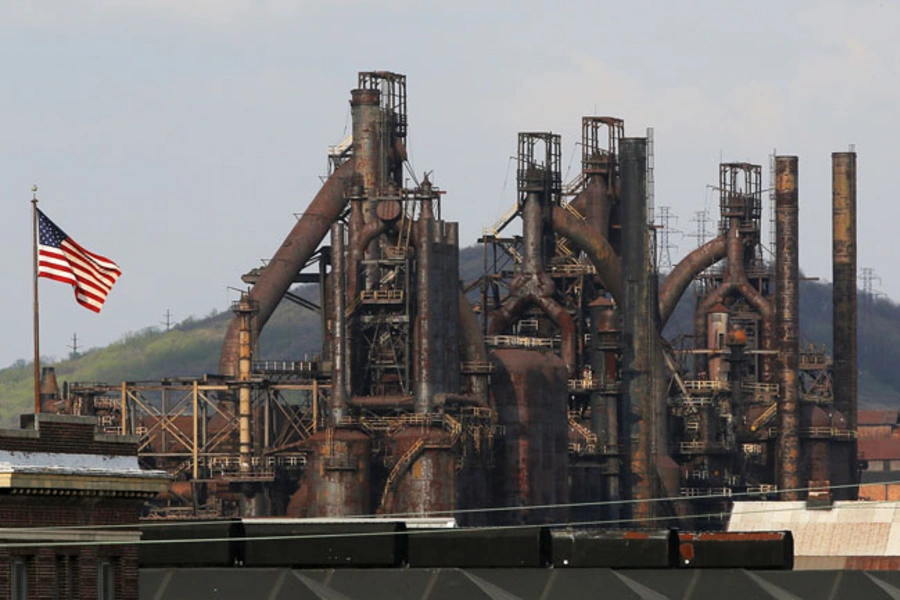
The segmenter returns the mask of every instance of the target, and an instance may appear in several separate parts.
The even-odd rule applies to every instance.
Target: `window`
[[[77,577],[78,577],[77,570],[78,564],[77,557],[73,555],[58,555],[56,558],[56,585],[55,596],[56,600],[72,600],[78,598]]]
[[[100,562],[98,569],[98,600],[114,600],[115,580],[115,572],[114,565],[110,560]]]
[[[11,564],[11,598],[14,600],[27,600],[28,596],[28,565],[25,558],[14,558]]]

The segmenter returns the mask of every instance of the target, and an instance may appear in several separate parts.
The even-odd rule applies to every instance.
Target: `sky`
[[[349,133],[349,95],[359,71],[391,70],[408,76],[409,151],[414,172],[433,171],[432,180],[444,191],[443,218],[460,222],[462,245],[469,245],[515,201],[515,174],[510,168],[518,131],[552,131],[562,135],[564,178],[577,174],[581,116],[612,115],[625,119],[627,136],[641,136],[655,128],[655,205],[670,207],[674,260],[698,242],[675,231],[697,232],[696,212],[708,209],[715,215],[718,162],[747,161],[764,165],[764,187],[768,188],[768,154],[799,155],[801,267],[809,277],[831,278],[830,154],[855,145],[858,157],[859,266],[874,269],[876,290],[900,300],[895,228],[900,219],[900,203],[891,198],[893,170],[900,162],[900,44],[895,39],[900,3],[888,1],[641,2],[586,2],[485,1],[339,0],[4,0],[0,5],[0,193],[3,199],[0,238],[4,251],[0,367],[33,355],[31,185],[37,184],[41,209],[77,242],[118,262],[123,273],[99,315],[78,306],[68,285],[40,280],[41,355],[64,359],[76,335],[80,349],[103,346],[133,331],[226,309],[243,286],[239,276],[272,255],[318,189],[326,169],[326,148]]]

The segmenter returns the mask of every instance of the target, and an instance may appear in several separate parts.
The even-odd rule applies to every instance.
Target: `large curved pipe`
[[[560,354],[567,367],[569,374],[575,373],[576,367],[576,328],[572,316],[558,303],[551,298],[538,296],[534,298],[535,302],[541,309],[557,326],[560,330],[561,345]]]
[[[530,304],[534,304],[559,327],[561,339],[561,357],[565,363],[570,374],[574,372],[576,367],[576,332],[574,322],[566,310],[555,301],[552,296],[555,291],[555,284],[545,272],[521,274],[510,283],[510,296],[504,304],[492,314],[489,330],[492,335],[501,335],[517,315],[521,314]]]
[[[256,321],[256,336],[260,332],[291,285],[299,272],[324,238],[331,225],[339,216],[345,205],[344,189],[346,180],[355,172],[352,158],[338,168],[325,183],[264,269],[250,292],[250,298],[257,302],[259,308]],[[239,350],[239,320],[236,316],[230,323],[224,339],[219,364],[219,372],[224,375],[236,376]]]
[[[394,223],[377,219],[366,224],[356,231],[354,237],[357,239],[351,240],[352,246],[350,255],[351,257],[351,267],[347,275],[347,279],[346,298],[350,303],[354,302],[357,295],[357,291],[358,281],[361,270],[359,262],[363,259],[366,249],[375,238],[388,231]]]
[[[685,257],[670,273],[661,287],[659,297],[660,327],[664,327],[690,283],[704,270],[726,257],[726,241],[724,236],[720,235],[697,248]]]
[[[593,176],[575,198],[569,203],[570,207],[583,216],[587,224],[595,229],[603,235],[608,238],[610,214],[612,204],[611,197],[608,192],[608,185],[605,178],[598,176]]]
[[[585,252],[597,271],[597,274],[606,290],[610,293],[617,302],[622,303],[622,274],[621,261],[606,238],[599,232],[560,207],[553,207],[551,215],[553,228],[556,233],[570,239],[579,249]]]
[[[715,304],[720,303],[731,294],[737,294],[744,297],[760,314],[762,323],[761,349],[771,350],[774,344],[775,330],[775,310],[772,304],[748,282],[743,263],[743,242],[740,236],[737,223],[731,224],[726,242],[726,252],[728,260],[727,276],[721,285],[710,293],[704,300],[695,315],[695,332],[698,340],[704,340],[706,335],[706,318],[709,311]],[[761,381],[768,383],[772,383],[774,367],[771,356],[765,355],[762,361]]]

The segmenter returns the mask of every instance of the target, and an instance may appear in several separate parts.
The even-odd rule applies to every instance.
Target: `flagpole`
[[[38,228],[37,207],[38,199],[36,193],[38,189],[36,184],[32,186],[33,197],[31,201],[33,208],[32,212],[33,220],[33,292],[34,304],[33,309],[34,331],[34,412],[37,414],[41,412],[40,391],[40,363],[39,340],[39,311],[38,288]]]

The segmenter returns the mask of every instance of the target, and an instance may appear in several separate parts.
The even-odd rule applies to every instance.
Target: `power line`
[[[461,532],[461,528],[441,528],[439,529],[417,529],[398,532],[391,531],[281,535],[250,537],[244,536],[236,537],[175,539],[155,540],[111,540],[22,542],[0,543],[1,548],[66,547],[177,544],[230,542],[239,541],[262,541],[349,538],[391,536],[398,535],[452,534]],[[619,526],[638,523],[670,522],[677,520],[721,517],[723,512],[712,512],[662,516],[637,519],[633,518],[571,521],[554,523],[519,524],[478,527],[479,532],[521,530],[544,528]],[[770,506],[756,510],[743,511],[740,515],[757,514],[768,514],[808,510],[804,502],[802,506],[786,506],[774,508]],[[848,505],[844,508],[855,510],[862,510],[898,502],[891,500],[858,502]],[[52,528],[16,528],[17,530],[33,532]],[[784,491],[820,490],[827,488],[798,488]],[[206,525],[217,521],[192,522],[191,525]],[[381,515],[375,522],[382,520],[388,523],[389,519]],[[856,486],[832,486],[831,489]],[[899,480],[880,484],[900,483]]]
[[[694,212],[695,217],[690,221],[696,224],[696,229],[695,233],[685,234],[689,237],[696,238],[698,247],[702,245],[708,240],[709,236],[708,226],[710,222],[707,209]]]
[[[672,215],[670,206],[660,206],[658,209],[659,232],[660,238],[658,249],[659,254],[658,261],[658,265],[660,269],[671,269],[673,265],[671,254],[672,250],[678,251],[678,245],[671,241],[671,235],[683,235],[681,231],[672,227],[672,223],[678,220],[677,215]]]
[[[857,488],[860,484],[844,484],[840,485],[802,487],[764,492],[736,492],[726,496],[720,493],[692,496],[674,496],[648,499],[610,500],[570,503],[560,503],[463,509],[441,511],[421,512],[391,513],[374,516],[370,514],[351,515],[341,518],[350,519],[371,519],[375,522],[383,520],[410,518],[425,518],[451,517],[455,515],[566,509],[609,506],[704,500],[719,500],[744,497],[751,498],[772,494],[777,495],[798,492],[816,492],[843,489]],[[21,531],[61,530],[134,528],[136,524],[122,524],[105,526],[85,525],[50,527],[37,527],[15,528]],[[140,527],[169,526],[190,526],[205,525],[221,522],[219,518],[185,522],[175,521],[141,522]],[[878,485],[900,484],[899,480],[879,482]],[[636,523],[645,519],[623,519],[618,521]],[[682,518],[704,516],[694,513],[680,516]],[[563,526],[570,523],[563,522],[552,526]],[[860,502],[868,507],[872,502]],[[480,529],[491,529],[484,527]]]

